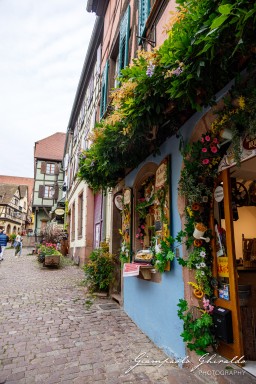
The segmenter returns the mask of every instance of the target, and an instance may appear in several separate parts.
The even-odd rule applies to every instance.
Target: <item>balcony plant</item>
[[[120,178],[123,178],[127,170],[136,166],[150,154],[158,153],[160,144],[169,136],[174,134],[189,116],[204,106],[214,103],[214,95],[221,89],[242,70],[255,62],[255,45],[254,40],[256,4],[245,0],[236,0],[227,4],[226,0],[218,1],[177,0],[177,11],[167,27],[168,36],[161,47],[150,52],[139,52],[131,65],[122,70],[119,86],[112,94],[112,102],[109,115],[98,124],[92,135],[92,146],[81,154],[78,174],[81,179],[85,179],[92,189],[97,190],[115,186]]]

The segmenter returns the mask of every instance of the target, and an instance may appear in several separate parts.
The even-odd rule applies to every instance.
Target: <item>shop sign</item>
[[[224,196],[224,191],[222,186],[218,186],[218,188],[217,186],[214,192],[214,198],[216,202],[221,202],[223,200]]]
[[[247,150],[251,150],[256,149],[256,137],[252,138],[248,135],[244,138],[243,143],[243,147]]]
[[[60,208],[56,208],[58,209],[55,209],[55,214],[58,216],[63,216],[65,212],[64,209]]]
[[[167,164],[168,163],[164,162],[158,168],[156,172],[155,188],[159,188],[165,184],[167,179]]]

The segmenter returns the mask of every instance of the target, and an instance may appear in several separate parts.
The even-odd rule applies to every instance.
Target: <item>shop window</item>
[[[154,234],[155,225],[154,208],[154,192],[155,176],[151,176],[143,182],[139,190],[136,205],[137,219],[136,242],[136,251],[148,249],[152,246],[152,242]]]
[[[154,173],[148,174],[147,177],[138,184],[135,193],[135,221],[134,260],[139,262],[143,261],[149,263],[153,261],[157,253],[161,252],[161,243],[169,234],[169,190],[167,178],[168,167],[167,160],[166,160],[161,163],[159,167],[155,168]]]

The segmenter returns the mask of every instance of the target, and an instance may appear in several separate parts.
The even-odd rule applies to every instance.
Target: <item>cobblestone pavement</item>
[[[168,382],[168,373],[171,369],[165,365],[160,366],[140,366],[126,373],[135,363],[134,359],[141,353],[150,353],[150,359],[163,361],[166,357],[137,327],[122,310],[116,305],[117,309],[105,310],[99,305],[111,302],[105,299],[95,301],[92,306],[88,309],[85,289],[81,283],[84,277],[83,271],[78,266],[68,266],[58,269],[51,269],[45,268],[37,262],[36,256],[27,255],[29,249],[23,249],[23,255],[19,258],[14,258],[14,251],[6,249],[5,258],[0,265],[0,301],[1,305],[0,320],[0,383],[12,384],[52,384],[57,383],[92,384],[154,383],[163,384]]]
[[[206,364],[203,374],[193,375],[189,369],[181,369],[169,363],[170,359],[145,336],[116,303],[108,299],[96,299],[92,306],[88,306],[88,297],[82,283],[84,276],[83,270],[76,266],[67,265],[59,269],[48,269],[39,264],[36,256],[28,255],[29,249],[23,249],[23,255],[19,258],[14,258],[14,250],[5,249],[5,260],[0,263],[0,384],[127,384],[131,383],[152,384],[256,384],[256,379],[242,370],[234,375],[238,367],[234,365],[232,375],[226,376],[211,374],[213,367]],[[150,361],[147,365],[134,367],[136,364],[135,360],[140,354],[143,361]]]

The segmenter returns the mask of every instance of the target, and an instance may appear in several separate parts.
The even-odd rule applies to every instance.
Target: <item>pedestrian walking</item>
[[[1,249],[0,254],[0,261],[4,260],[4,251],[6,247],[8,242],[9,242],[9,237],[7,236],[5,231],[3,229],[0,233],[0,245]]]
[[[23,240],[19,232],[18,233],[18,234],[15,239],[14,245],[15,249],[15,257],[21,256],[22,246],[22,240]]]

